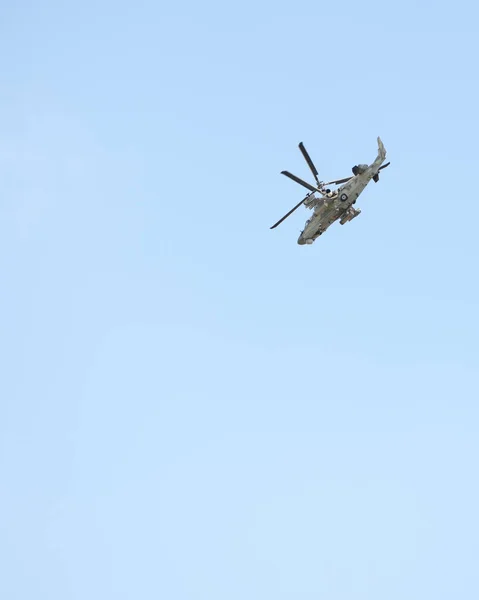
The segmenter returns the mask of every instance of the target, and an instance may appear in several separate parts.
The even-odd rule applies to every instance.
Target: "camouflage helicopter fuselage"
[[[357,199],[372,179],[377,181],[380,168],[386,157],[386,151],[382,142],[378,137],[378,154],[374,162],[369,165],[358,165],[353,168],[353,177],[334,191],[321,189],[322,197],[318,197],[312,192],[304,201],[305,206],[314,211],[312,217],[306,221],[305,226],[298,239],[300,245],[311,244],[333,223],[338,220],[343,224],[353,219],[360,214],[360,210],[353,207]]]

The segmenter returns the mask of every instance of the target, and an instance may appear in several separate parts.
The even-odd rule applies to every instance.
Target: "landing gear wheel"
[[[340,199],[343,203],[344,202],[348,200],[348,198],[347,194],[344,194],[344,193],[340,195]]]

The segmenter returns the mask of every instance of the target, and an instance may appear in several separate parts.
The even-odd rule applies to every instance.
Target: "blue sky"
[[[474,182],[478,162],[477,7],[471,2],[442,3],[270,2],[164,4],[155,2],[19,2],[0,8],[0,270],[3,292],[0,297],[0,565],[0,596],[6,600],[241,599],[369,600],[477,598],[479,593],[478,381],[478,244]],[[348,175],[353,164],[373,161],[380,134],[392,165],[360,197],[361,217],[342,227],[334,226],[310,248],[295,244],[308,213],[302,208],[273,232],[268,228],[303,197],[303,190],[279,174],[284,168],[310,179],[296,144],[303,140],[325,180]]]

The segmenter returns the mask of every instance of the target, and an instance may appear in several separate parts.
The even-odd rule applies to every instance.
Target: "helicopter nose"
[[[309,238],[307,239],[303,238],[301,234],[297,242],[300,245],[309,245],[313,244],[314,240]]]

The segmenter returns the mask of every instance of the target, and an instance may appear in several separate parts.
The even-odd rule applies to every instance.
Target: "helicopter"
[[[343,225],[357,217],[362,211],[353,207],[357,199],[372,179],[376,184],[379,180],[379,171],[389,166],[390,162],[383,164],[386,157],[386,151],[380,137],[377,137],[378,153],[376,158],[371,165],[361,164],[352,167],[353,176],[327,182],[319,181],[319,174],[302,141],[298,146],[315,179],[316,187],[287,171],[281,171],[282,174],[309,190],[305,198],[269,229],[274,229],[302,205],[313,211],[312,217],[306,221],[304,228],[296,242],[300,245],[311,245],[321,235],[325,232],[332,223],[338,220]],[[340,185],[337,189],[332,191],[328,185]],[[315,195],[320,193],[320,197]]]

